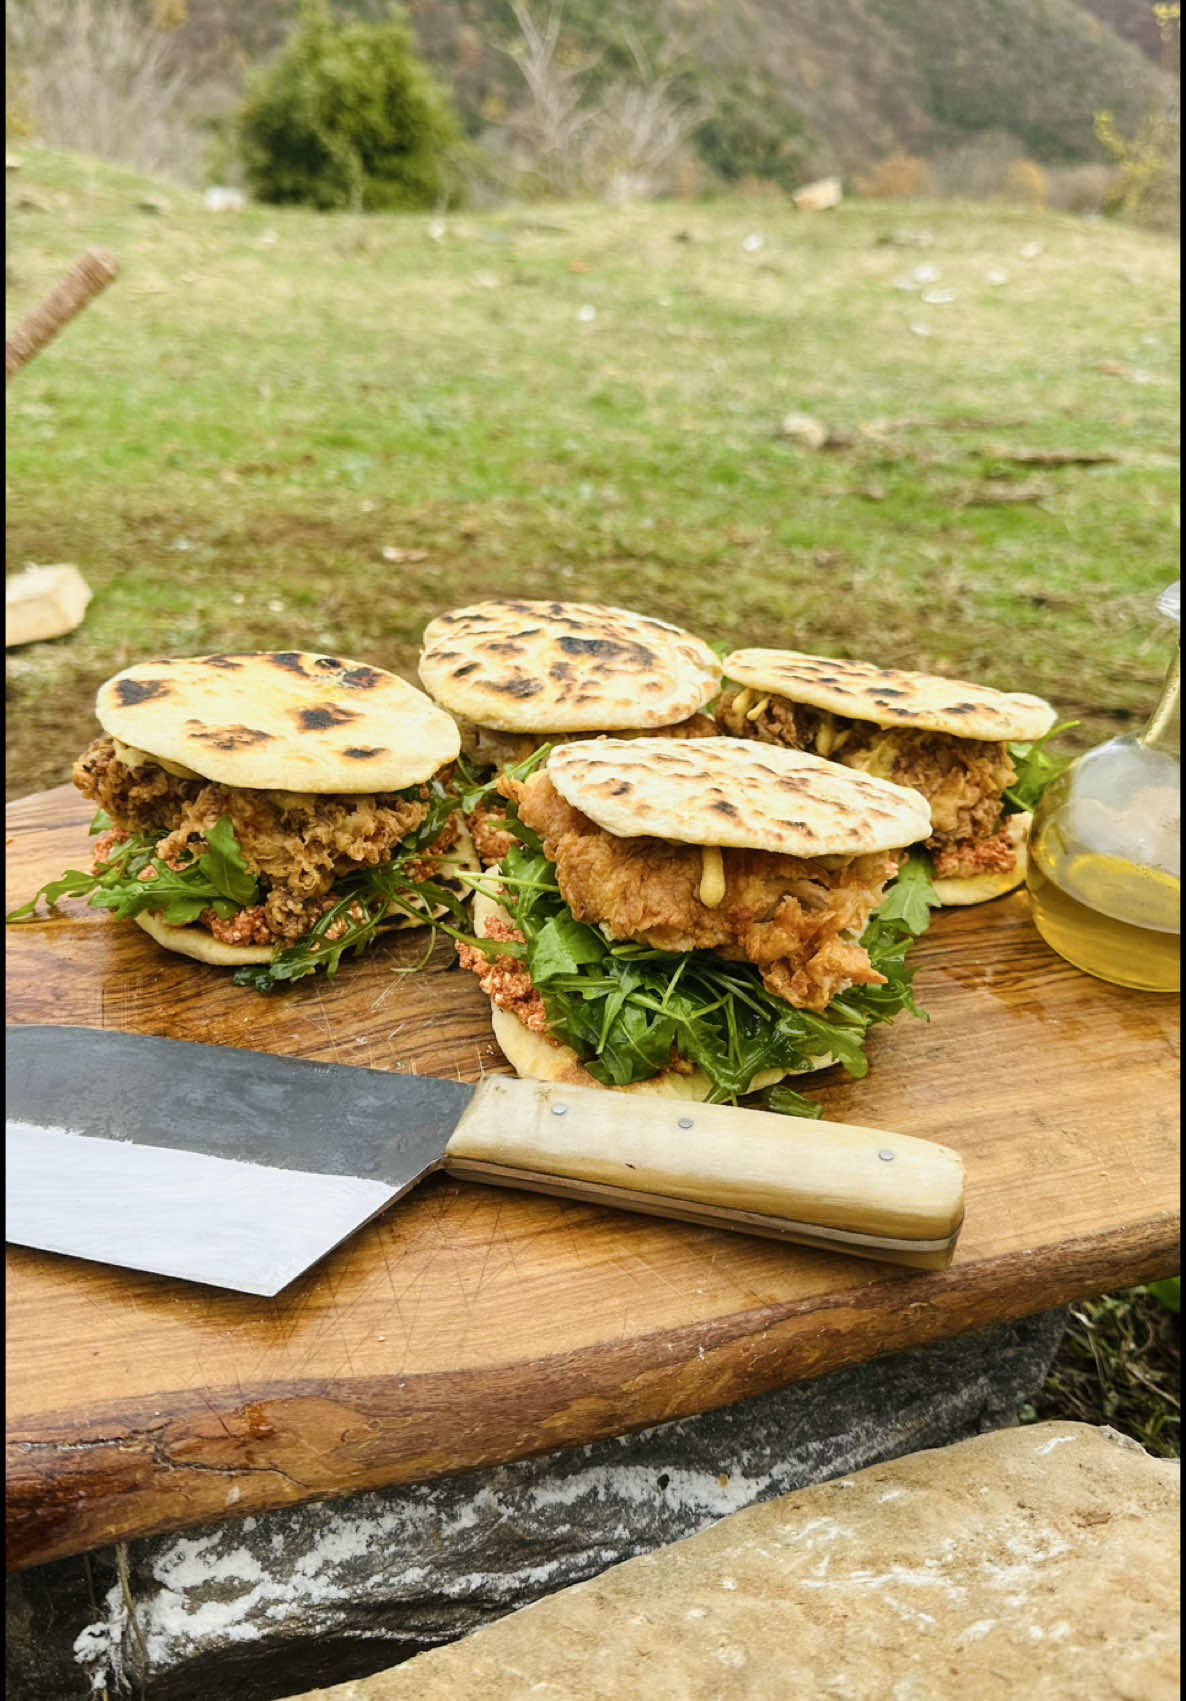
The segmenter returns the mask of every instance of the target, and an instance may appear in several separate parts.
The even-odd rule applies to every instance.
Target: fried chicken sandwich
[[[1053,726],[1056,711],[1043,699],[924,674],[784,650],[754,648],[735,651],[722,664],[727,683],[716,710],[723,731],[769,747],[805,751],[860,772],[916,789],[930,804],[931,828],[921,847],[933,862],[935,893],[943,906],[979,903],[1013,889],[1023,881],[1033,786],[1018,784],[1027,758]]]
[[[501,599],[447,611],[429,623],[423,634],[419,673],[424,689],[459,722],[463,756],[478,775],[520,763],[543,745],[604,735],[697,738],[714,736],[718,728],[704,709],[721,687],[719,657],[698,637],[666,622],[615,607],[592,604]],[[482,807],[468,818],[484,862],[497,861],[510,842],[499,813]]]
[[[360,951],[385,926],[418,926],[439,910],[447,878],[457,866],[478,867],[445,779],[460,747],[456,725],[421,692],[390,672],[338,657],[292,651],[211,655],[137,663],[101,685],[95,714],[104,731],[75,762],[74,784],[98,806],[92,873],[72,871],[37,894],[51,902],[70,895],[133,920],[162,946],[209,964],[236,966],[237,979],[266,991],[324,965],[333,974],[344,951]],[[35,913],[37,898],[11,919]]]
[[[913,1005],[902,957],[929,914],[924,893],[907,881],[892,909],[881,907],[902,847],[929,835],[930,811],[919,793],[803,753],[725,737],[699,740],[656,738],[565,743],[500,779],[515,844],[479,885],[474,912],[476,942],[459,945],[459,955],[492,999],[495,1037],[519,1075],[662,1092],[695,1099],[735,1099],[791,1075],[838,1062],[863,1075],[867,1027]]]

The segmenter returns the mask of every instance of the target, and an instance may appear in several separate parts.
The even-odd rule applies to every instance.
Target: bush
[[[1012,161],[1006,175],[1006,195],[1008,199],[1029,205],[1039,207],[1047,204],[1049,188],[1047,174],[1042,166],[1027,158]]]
[[[971,200],[985,200],[1004,196],[1011,167],[1026,157],[1023,145],[1015,135],[1005,131],[994,130],[981,133],[935,153],[930,162],[937,192],[941,197]]]
[[[373,211],[430,207],[449,200],[449,155],[459,139],[459,128],[446,98],[426,66],[416,57],[409,29],[395,9],[384,23],[336,25],[328,0],[304,0],[298,26],[277,61],[251,81],[239,117],[239,137],[247,184],[259,201],[305,204],[324,210],[348,208]]]
[[[1102,164],[1088,164],[1073,167],[1059,168],[1048,172],[1047,206],[1052,210],[1087,216],[1098,216],[1112,203],[1117,193],[1119,178],[1115,168]]]
[[[701,160],[725,185],[740,186],[762,181],[790,192],[804,181],[807,140],[802,122],[791,112],[766,75],[755,70],[748,82],[737,77],[718,87],[702,76],[698,81],[710,106],[709,115],[698,125],[693,138]]]
[[[872,199],[909,199],[930,193],[932,186],[930,168],[925,160],[899,150],[877,162],[867,174],[857,178],[855,188],[861,197]]]
[[[1097,134],[1117,166],[1118,182],[1106,210],[1124,215],[1153,228],[1171,232],[1178,227],[1180,212],[1180,128],[1175,112],[1150,114],[1130,136],[1120,133],[1112,114],[1103,111],[1095,116]]]

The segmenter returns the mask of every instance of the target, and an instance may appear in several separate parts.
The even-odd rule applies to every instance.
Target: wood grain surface
[[[961,1150],[966,1164],[967,1220],[950,1270],[923,1274],[739,1235],[435,1178],[274,1300],[265,1301],[8,1247],[8,1565],[15,1569],[117,1540],[496,1463],[697,1413],[795,1381],[1178,1271],[1177,998],[1116,989],[1079,973],[1050,952],[1032,927],[1024,893],[973,909],[940,913],[916,951],[916,989],[930,1023],[904,1017],[870,1039],[871,1076],[853,1083],[836,1068],[805,1079],[830,1118],[932,1138]],[[7,928],[8,1020],[118,1029],[470,1081],[507,1068],[491,1036],[487,1003],[442,945],[419,973],[426,935],[410,934],[270,999],[233,986],[229,974],[163,952],[134,925],[70,902],[51,920]],[[68,867],[87,867],[89,806],[66,786],[9,807],[7,909]]]

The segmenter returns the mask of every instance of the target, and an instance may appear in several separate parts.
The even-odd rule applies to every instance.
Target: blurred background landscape
[[[7,652],[7,797],[61,784],[92,735],[95,687],[144,656],[255,648],[333,649],[412,676],[423,624],[447,606],[489,595],[561,596],[626,604],[728,645],[801,646],[1041,693],[1076,725],[1061,741],[1068,754],[1146,720],[1175,642],[1153,601],[1179,573],[1179,7],[1136,0],[583,0],[416,0],[397,14],[375,0],[301,5],[281,0],[10,0],[6,22],[7,317],[11,331],[91,245],[115,256],[118,280],[14,379],[8,395],[7,568],[73,562],[94,592],[84,623],[67,637]],[[1113,1423],[1159,1452],[1178,1451],[1178,1322],[1170,1287],[1081,1305],[1039,1414]]]
[[[1082,214],[1127,205],[1156,222],[1176,219],[1176,134],[1179,64],[1179,7],[1132,0],[741,0],[410,0],[404,12],[413,48],[446,95],[458,128],[446,189],[480,202],[533,193],[641,197],[726,191],[768,196],[835,173],[862,195],[1000,196]],[[14,0],[7,10],[9,134],[23,126],[44,141],[195,183],[243,180],[234,129],[253,75],[288,43],[302,10],[299,0]],[[392,16],[386,0],[338,0],[333,14],[341,24],[380,25]]]

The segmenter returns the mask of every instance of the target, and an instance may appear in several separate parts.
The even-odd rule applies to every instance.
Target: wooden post
[[[6,383],[58,334],[62,328],[115,279],[119,270],[114,259],[106,250],[89,248],[43,302],[26,317],[6,339]]]

